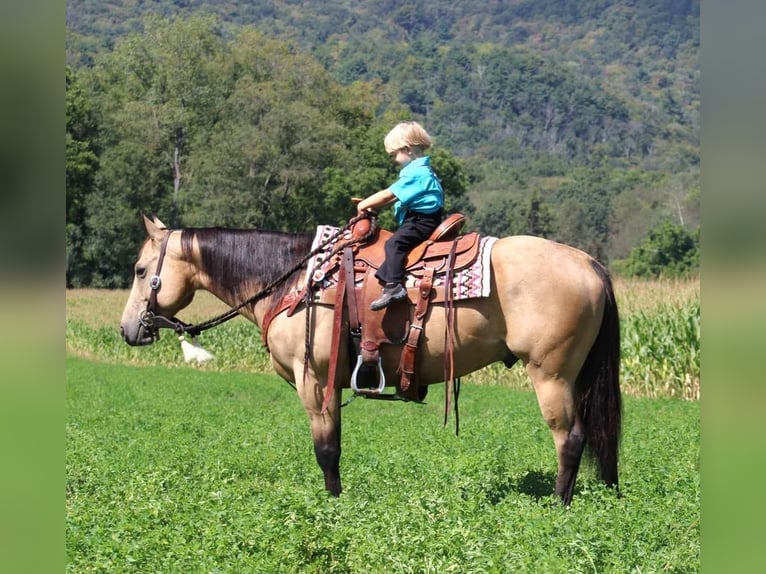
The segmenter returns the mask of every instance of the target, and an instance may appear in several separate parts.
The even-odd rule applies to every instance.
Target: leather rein
[[[202,323],[195,325],[186,323],[175,317],[168,318],[158,313],[157,308],[157,296],[162,284],[160,276],[170,236],[174,230],[167,230],[162,240],[156,269],[149,282],[151,292],[146,308],[139,316],[139,322],[151,335],[153,340],[159,339],[159,329],[166,328],[174,330],[179,335],[189,334],[193,337],[204,331],[219,325],[239,315],[239,311],[247,305],[253,304],[270,295],[276,287],[280,285],[301,268],[314,256],[324,251],[327,246],[340,237],[362,219],[370,219],[370,231],[362,237],[357,238],[353,237],[349,241],[342,242],[333,249],[333,254],[354,243],[366,240],[376,229],[376,214],[372,212],[364,212],[350,219],[348,223],[310,252],[284,274],[255,294],[241,303],[225,312]]]

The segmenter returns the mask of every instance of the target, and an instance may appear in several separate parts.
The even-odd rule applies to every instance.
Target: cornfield
[[[638,396],[679,398],[696,401],[700,396],[700,347],[701,333],[699,284],[698,279],[683,281],[650,281],[616,282],[615,289],[621,313],[621,343],[622,347],[621,386],[624,393]]]

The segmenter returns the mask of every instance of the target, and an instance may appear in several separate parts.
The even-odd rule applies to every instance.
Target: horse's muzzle
[[[159,333],[147,328],[139,322],[126,327],[124,324],[120,326],[120,333],[124,341],[131,346],[144,346],[153,344],[159,337]]]

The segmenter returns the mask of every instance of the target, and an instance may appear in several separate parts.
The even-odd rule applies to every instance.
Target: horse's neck
[[[231,308],[239,307],[244,302],[254,297],[260,293],[265,285],[249,283],[246,287],[242,287],[236,290],[226,287],[218,281],[212,279],[207,274],[199,272],[195,278],[195,290],[201,290],[206,291]],[[253,303],[248,303],[238,310],[240,314],[260,327],[262,323],[263,316],[274,303],[274,297],[266,296]]]
[[[265,313],[290,287],[300,275],[300,271],[282,282],[278,282],[298,261],[291,260],[309,253],[312,235],[214,229],[193,230],[194,250],[188,250],[187,254],[193,253],[194,265],[198,271],[195,280],[196,289],[205,289],[232,308],[258,295],[269,285],[276,282],[273,291],[255,304],[248,303],[239,312],[259,326]]]

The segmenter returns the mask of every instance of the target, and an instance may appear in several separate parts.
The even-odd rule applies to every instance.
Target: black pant
[[[426,240],[442,220],[442,210],[432,214],[425,214],[414,212],[408,213],[401,225],[387,241],[385,245],[385,259],[376,273],[376,278],[385,283],[401,283],[404,279],[404,268],[407,256],[414,247]]]

